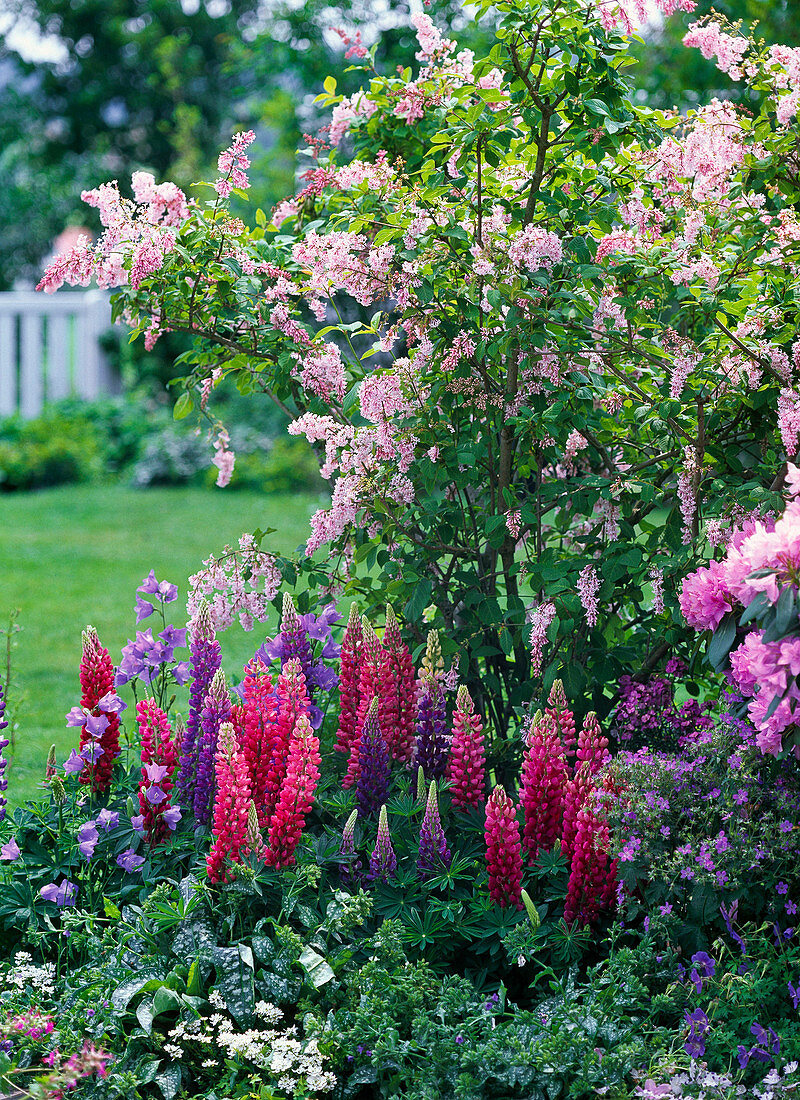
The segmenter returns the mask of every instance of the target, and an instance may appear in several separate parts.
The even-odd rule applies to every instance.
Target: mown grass
[[[82,628],[92,623],[116,664],[123,644],[135,634],[135,590],[150,569],[179,586],[179,599],[168,607],[170,622],[184,626],[187,579],[208,555],[235,541],[244,530],[275,528],[268,545],[282,553],[294,551],[308,536],[308,518],[320,502],[305,496],[265,496],[255,493],[176,489],[132,490],[120,487],[72,486],[0,497],[0,624],[18,607],[21,628],[13,654],[14,681],[10,700],[19,728],[9,770],[9,804],[16,805],[33,795],[42,778],[48,747],[54,742],[62,760],[75,741],[75,731],[65,727],[64,715],[79,699],[78,673]],[[268,631],[270,623],[247,634],[236,623],[222,637],[224,668],[238,672]]]

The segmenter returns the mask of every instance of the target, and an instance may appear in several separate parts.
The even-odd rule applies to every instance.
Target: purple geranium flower
[[[800,978],[798,978],[796,986],[793,986],[791,982],[787,983],[793,1006],[796,1009],[800,1009]]]
[[[132,873],[137,870],[143,865],[145,861],[143,857],[137,855],[132,848],[128,848],[118,856],[116,862],[127,873]]]

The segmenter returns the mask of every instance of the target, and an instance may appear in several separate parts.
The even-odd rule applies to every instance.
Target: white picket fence
[[[101,334],[112,325],[108,295],[98,290],[78,291],[60,291],[53,295],[30,291],[0,292],[0,417],[18,413],[26,420],[39,414],[44,404],[70,396],[92,399],[119,391],[119,381],[103,353],[99,340]]]

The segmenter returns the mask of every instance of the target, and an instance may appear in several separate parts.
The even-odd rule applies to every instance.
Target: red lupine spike
[[[502,787],[495,786],[486,804],[485,833],[486,861],[489,878],[489,890],[491,898],[503,908],[511,904],[522,910],[521,890],[522,870],[520,831],[514,804]]]
[[[163,816],[170,806],[170,793],[174,787],[175,771],[178,761],[178,747],[166,714],[152,699],[139,701],[136,708],[140,734],[142,770],[138,796],[146,839],[152,845],[161,843],[171,831]],[[164,776],[153,783],[148,774],[148,764],[167,769]],[[165,796],[155,803],[147,796],[147,792],[155,787]]]
[[[279,675],[276,688],[278,707],[278,713],[273,735],[273,750],[266,777],[263,801],[264,820],[269,821],[279,798],[286,771],[292,732],[299,717],[308,715],[310,707],[305,678],[298,658],[288,660]]]
[[[360,696],[359,691],[362,642],[363,635],[361,619],[357,604],[352,603],[347,625],[342,643],[339,686],[340,700],[340,714],[335,746],[336,751],[349,753],[356,730]]]
[[[381,685],[382,647],[369,621],[364,617],[362,621],[362,645],[359,688],[359,707],[355,732],[350,745],[350,754],[346,773],[341,784],[345,789],[351,787],[358,779],[361,731],[371,700],[378,696],[380,707]]]
[[[447,776],[451,786],[450,792],[452,804],[455,808],[464,809],[477,806],[484,800],[485,766],[483,727],[480,715],[475,713],[474,704],[466,686],[462,685],[458,690],[453,718],[453,732],[447,771]]]
[[[244,717],[244,707],[240,704],[235,704],[231,706],[230,722],[233,726],[238,739],[242,737]]]
[[[320,774],[319,740],[314,734],[307,716],[299,715],[291,739],[286,774],[270,825],[269,834],[269,844],[265,857],[267,862],[278,869],[291,866],[295,863],[295,852],[307,816],[313,805],[314,797]]]
[[[566,760],[569,765],[575,756],[576,736],[576,729],[573,711],[569,709],[563,683],[560,679],[556,679],[553,683],[549,696],[546,712],[553,718],[564,747]]]
[[[268,825],[267,802],[268,776],[275,745],[278,705],[271,678],[261,663],[251,669],[245,677],[242,688],[244,697],[242,731],[239,739],[250,773],[252,798],[255,803],[259,829]]]
[[[114,691],[114,667],[108,650],[101,645],[95,628],[88,625],[82,634],[82,657],[80,665],[81,705],[96,717],[100,715],[97,705],[104,696]],[[79,778],[81,783],[91,785],[93,791],[100,793],[107,791],[110,785],[114,761],[120,753],[119,738],[120,721],[118,713],[107,713],[108,724],[99,740],[103,752],[92,765],[87,763]],[[84,726],[80,735],[80,750],[93,739]]]
[[[411,652],[401,636],[400,625],[390,604],[387,608],[386,625],[383,641],[382,687],[380,720],[382,729],[389,731],[385,735],[393,758],[404,763],[411,759],[416,732],[417,706],[417,688]]]
[[[615,902],[615,892],[617,861],[609,858],[610,837],[608,823],[594,798],[590,798],[581,808],[578,814],[571,869],[564,911],[564,920],[569,925],[577,921],[581,926],[596,922],[603,911],[611,909]]]
[[[525,820],[523,838],[529,864],[535,861],[542,851],[550,851],[558,840],[561,832],[567,774],[563,745],[553,718],[547,713],[537,716],[532,724],[522,765],[520,798],[524,811]]]
[[[568,860],[572,858],[578,815],[580,810],[586,801],[593,786],[591,773],[586,765],[581,765],[567,784],[564,797],[564,812],[562,832],[562,851]]]
[[[207,859],[208,880],[214,883],[231,878],[225,863],[241,863],[249,850],[247,838],[248,826],[248,814],[251,798],[249,768],[232,724],[227,721],[220,726],[215,759],[216,790],[212,831],[213,843]]]
[[[603,734],[595,712],[589,712],[586,716],[578,739],[577,758],[577,766],[588,764],[590,773],[594,775],[610,760],[610,754],[608,750],[608,739]]]

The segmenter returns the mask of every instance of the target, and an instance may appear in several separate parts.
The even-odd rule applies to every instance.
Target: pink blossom
[[[234,469],[235,453],[229,448],[230,440],[228,432],[223,428],[219,432],[214,442],[215,454],[212,463],[219,471],[216,481],[217,487],[226,487],[229,483]]]
[[[598,615],[598,606],[597,593],[600,587],[600,582],[595,567],[591,565],[586,565],[579,575],[576,586],[582,606],[585,612],[587,625],[591,627],[596,626]]]
[[[732,608],[733,600],[726,583],[726,572],[724,563],[712,560],[707,567],[702,567],[684,579],[679,600],[682,613],[688,625],[699,630],[715,630],[724,616]]]
[[[246,173],[250,165],[249,157],[243,152],[255,141],[256,134],[252,130],[235,134],[231,145],[218,156],[218,169],[221,177],[213,185],[222,199],[228,197],[234,188],[245,189],[249,188],[249,179]]]

